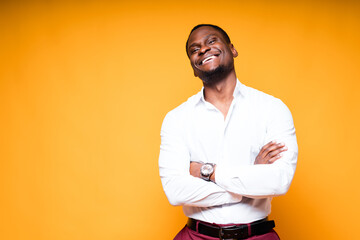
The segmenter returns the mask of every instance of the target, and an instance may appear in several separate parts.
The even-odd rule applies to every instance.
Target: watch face
[[[204,175],[202,176],[207,177],[212,174],[213,170],[213,166],[210,164],[204,164],[201,168],[201,175]]]

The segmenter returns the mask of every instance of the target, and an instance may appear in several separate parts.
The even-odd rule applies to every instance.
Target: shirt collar
[[[239,95],[244,95],[244,86],[237,78],[236,83],[236,85],[233,94],[234,99],[236,99],[241,96]],[[195,103],[196,104],[200,103],[201,102],[205,103],[206,102],[204,96],[204,87],[202,87],[202,89],[196,94]]]

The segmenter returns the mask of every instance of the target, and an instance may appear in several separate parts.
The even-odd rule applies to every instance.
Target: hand
[[[274,141],[271,141],[262,147],[260,151],[255,160],[255,164],[271,164],[275,162],[277,160],[281,158],[281,152],[287,151],[288,150],[284,143],[278,143]]]
[[[190,165],[190,170],[189,168],[190,174],[191,176],[192,174],[192,176],[201,178],[200,173],[201,165],[202,167],[203,163],[195,162],[191,162]]]

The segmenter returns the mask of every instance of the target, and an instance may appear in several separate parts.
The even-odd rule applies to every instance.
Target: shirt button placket
[[[222,115],[221,127],[222,125],[220,135],[219,154],[219,162],[224,163],[224,147],[225,137],[226,123],[223,118],[223,117]]]

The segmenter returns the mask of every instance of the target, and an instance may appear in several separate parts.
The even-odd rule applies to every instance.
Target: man
[[[172,205],[182,205],[185,215],[189,217],[188,224],[176,235],[175,240],[226,239],[279,239],[273,228],[275,223],[266,219],[271,209],[271,197],[286,193],[292,180],[296,166],[298,149],[292,117],[287,107],[278,99],[244,85],[237,79],[234,67],[234,59],[238,54],[225,31],[217,26],[208,24],[202,24],[192,28],[186,44],[186,51],[195,75],[203,81],[203,89],[184,103],[167,114],[162,125],[159,163],[160,175],[165,193]]]

